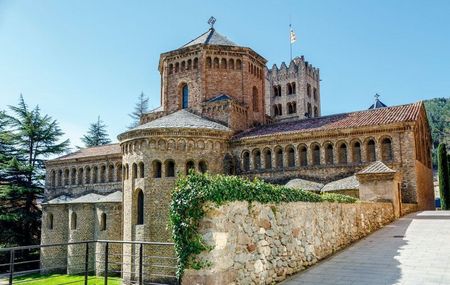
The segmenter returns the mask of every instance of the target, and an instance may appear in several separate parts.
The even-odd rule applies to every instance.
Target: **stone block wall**
[[[211,251],[202,253],[200,257],[211,262],[211,267],[197,271],[190,269],[186,271],[182,280],[183,284],[270,284],[284,280],[290,275],[300,271],[335,252],[340,249],[378,229],[394,220],[393,205],[389,203],[363,203],[349,204],[327,203],[306,203],[302,202],[275,204],[267,204],[240,202],[232,202],[217,208],[210,205],[206,205],[207,213],[200,226],[200,231],[208,245],[214,246]]]

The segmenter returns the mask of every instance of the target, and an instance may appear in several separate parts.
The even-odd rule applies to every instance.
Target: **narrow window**
[[[98,167],[96,166],[94,166],[92,170],[93,174],[92,172],[92,183],[98,183]]]
[[[53,221],[54,217],[52,213],[48,213],[48,229],[52,230],[54,225]]]
[[[253,157],[254,169],[255,169],[259,170],[261,167],[261,154],[260,149],[259,151],[258,149],[253,152]]]
[[[280,169],[283,168],[283,150],[280,148],[276,150],[275,153],[276,167]]]
[[[191,70],[192,68],[192,61],[190,58],[187,62],[187,67],[186,68],[187,70]]]
[[[235,70],[234,59],[229,59],[229,65],[228,63],[229,68],[233,70],[234,68]]]
[[[71,171],[71,180],[70,184],[72,185],[76,185],[77,180],[76,177],[77,173],[76,168],[72,168]]]
[[[382,142],[382,160],[385,161],[392,161],[393,159],[392,144],[391,139],[387,138],[384,138]]]
[[[108,167],[108,182],[114,182],[114,172],[115,174],[114,166],[115,165],[111,164]]]
[[[169,74],[173,74],[173,64],[169,64],[168,71]]]
[[[165,162],[165,176],[168,177],[174,177],[175,175],[175,162],[173,160],[169,160]]]
[[[100,169],[100,181],[101,183],[105,183],[106,181],[106,166],[104,165],[102,165]]]
[[[139,225],[145,224],[144,223],[144,196],[142,190],[139,189],[138,191],[137,198],[137,220],[136,224]]]
[[[316,102],[317,100],[317,90],[314,86],[313,93],[313,97]]]
[[[179,63],[177,63],[179,62],[175,63],[175,68],[174,72],[177,73],[179,70]]]
[[[188,108],[189,102],[189,89],[187,84],[184,84],[182,88],[182,109],[184,109]]]
[[[310,97],[311,97],[311,85],[309,84],[307,84],[307,96]]]
[[[77,214],[74,212],[73,211],[71,215],[70,224],[71,230],[76,230],[77,228]]]
[[[186,63],[187,62],[183,61],[181,63],[181,71],[184,71],[186,68]]]
[[[289,147],[287,150],[287,152],[288,158],[287,156],[288,167],[295,167],[295,152],[293,147]]]
[[[281,117],[282,115],[283,112],[282,111],[282,105],[280,104],[278,104],[278,113]]]
[[[320,165],[320,147],[319,145],[315,145],[313,148],[313,158],[312,156],[313,162],[312,160],[313,165]]]
[[[196,58],[198,57],[194,58],[193,65],[193,69],[197,69],[198,67],[198,58]]]
[[[117,164],[116,167],[116,182],[120,182],[122,179],[122,164]]]
[[[106,229],[106,213],[102,213],[101,216],[100,229],[101,231],[105,231]]]
[[[51,187],[55,187],[56,185],[56,174],[55,170],[52,170],[51,175],[51,183],[50,181]]]
[[[353,162],[356,163],[360,163],[361,161],[361,147],[359,142],[355,142],[353,145],[352,152],[353,158]]]
[[[195,165],[194,161],[188,161],[186,164],[186,175],[188,175],[191,169],[194,170],[195,170]]]
[[[236,62],[236,68],[237,70],[241,70],[242,68],[242,61],[239,59],[237,59]]]
[[[144,164],[143,162],[139,162],[139,176],[137,177],[142,178],[144,178],[145,173],[144,168]]]
[[[161,178],[162,172],[161,174],[162,170],[162,165],[160,161],[156,160],[155,161],[154,160],[152,164],[153,172],[153,178]]]
[[[317,106],[314,106],[314,117],[318,117],[318,110]]]
[[[219,59],[218,58],[214,58],[213,63],[213,67],[215,68],[219,68]]]
[[[202,160],[203,161],[200,161],[198,166],[201,173],[206,173],[208,168],[207,165],[207,163],[206,162]]]
[[[78,183],[76,184],[81,185],[83,185],[83,176],[84,178],[83,173],[84,173],[83,168],[79,168],[78,171]]]
[[[330,165],[334,163],[333,158],[333,148],[332,144],[328,144],[325,149],[325,160],[326,164]]]
[[[312,115],[312,108],[310,103],[307,103],[307,116],[309,119]]]
[[[221,61],[221,68],[223,69],[227,69],[227,60],[224,58],[222,58]]]
[[[138,173],[136,172],[138,172],[137,168],[137,164],[135,163],[133,163],[132,166],[132,179],[138,178],[137,177]]]
[[[306,146],[301,146],[300,149],[300,154],[299,152],[300,158],[299,156],[300,160],[300,165],[303,166],[307,166],[307,150]]]
[[[252,98],[253,106],[253,110],[254,112],[258,112],[259,110],[258,94],[258,90],[255,85],[254,87],[253,85]]]
[[[206,60],[206,66],[207,68],[211,68],[212,66],[212,62],[211,57],[207,57]]]
[[[287,95],[293,94],[292,93],[292,88],[290,83],[287,83],[286,88],[287,86]]]
[[[343,164],[347,164],[347,145],[344,143],[342,143],[339,148],[338,159],[338,163]]]
[[[296,94],[296,84],[294,81],[292,84],[291,82],[292,94]]]
[[[69,185],[69,169],[65,169],[64,174],[64,184],[65,186]]]
[[[367,143],[367,160],[368,162],[372,162],[376,161],[376,154],[375,145],[375,141],[371,139]]]
[[[88,167],[86,167],[85,179],[85,183],[88,184],[90,184],[91,176],[91,169],[88,165]]]
[[[271,151],[272,150],[268,149],[265,152],[264,156],[265,160],[265,163],[264,168],[267,169],[271,169],[272,167],[272,156]]]
[[[245,151],[247,152],[244,152],[242,157],[243,159],[243,170],[245,171],[249,171],[250,169],[250,157],[249,152]]]

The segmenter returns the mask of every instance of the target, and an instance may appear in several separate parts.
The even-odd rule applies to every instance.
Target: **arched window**
[[[288,167],[295,167],[295,152],[293,147],[288,147],[287,150],[287,161]]]
[[[227,69],[227,60],[224,58],[222,58],[221,61],[221,66],[219,66],[223,69]]]
[[[310,97],[311,97],[311,85],[309,84],[307,84],[307,96]]]
[[[184,71],[186,68],[186,63],[187,62],[183,61],[181,63],[181,71]]]
[[[270,149],[266,149],[264,152],[265,165],[264,166],[265,169],[271,169],[272,167],[272,154]]]
[[[198,58],[196,58],[198,57],[194,58],[193,65],[193,69],[197,69],[198,67]]]
[[[161,178],[162,172],[162,165],[160,161],[156,160],[152,162],[153,173],[152,173],[153,178]]]
[[[290,101],[289,103],[288,101],[287,106],[288,114],[291,114],[292,113],[292,109]]]
[[[86,167],[85,178],[85,182],[86,184],[90,184],[91,176],[91,169],[88,165],[88,167]]]
[[[317,90],[314,86],[313,93],[313,97],[316,102],[317,100]]]
[[[165,165],[165,176],[168,177],[175,177],[175,162],[172,160],[166,160]]]
[[[292,102],[291,105],[292,109],[292,113],[296,113],[297,112],[296,109],[296,102]]]
[[[122,179],[122,163],[121,165],[120,163],[116,165],[116,182],[120,182]]]
[[[253,159],[254,169],[259,170],[261,167],[261,153],[259,149],[257,149],[253,151]]]
[[[276,168],[280,168],[279,169],[283,168],[283,150],[280,148],[279,148],[275,150],[275,154]]]
[[[111,163],[108,167],[108,182],[114,182],[114,174],[115,170],[114,169],[114,165],[112,164]]]
[[[138,172],[137,165],[138,164],[134,163],[132,165],[132,179],[134,179],[138,177],[138,173],[136,172]]]
[[[296,84],[297,83],[293,82],[291,83],[292,93],[292,94],[296,94]]]
[[[243,170],[245,171],[249,171],[250,169],[250,155],[248,151],[245,151],[242,156],[243,162]]]
[[[142,190],[138,189],[137,198],[137,209],[136,214],[137,212],[137,218],[136,223],[137,225],[141,225],[144,224],[144,196]]]
[[[278,96],[282,96],[281,87],[281,85],[277,85],[278,92]]]
[[[105,231],[106,229],[106,213],[102,213],[101,215],[100,228],[101,231]]]
[[[213,63],[213,67],[215,68],[219,68],[219,59],[218,58],[214,58]]]
[[[138,167],[139,174],[138,177],[140,178],[144,178],[145,172],[144,168],[144,164],[143,162],[139,162]]]
[[[393,159],[392,143],[390,138],[384,138],[382,141],[382,160],[385,161],[392,161]]]
[[[189,89],[187,84],[184,84],[182,88],[182,109],[184,109],[188,108],[189,102]]]
[[[84,174],[83,168],[79,168],[78,171],[78,180],[77,184],[79,185],[83,185],[84,184],[83,181],[83,176],[84,178],[83,174]]]
[[[50,183],[51,187],[55,187],[56,185],[56,174],[55,170],[52,170],[51,172],[51,176]]]
[[[125,171],[125,179],[129,179],[129,164],[126,164]]]
[[[308,162],[307,164],[307,150],[306,146],[301,146],[299,150],[299,154],[300,166],[307,166]]]
[[[307,103],[307,117],[310,118],[312,117],[312,108],[310,103]]]
[[[234,160],[231,154],[226,154],[223,161],[224,169],[224,173],[230,175],[236,174],[235,173],[235,167]]]
[[[206,173],[208,168],[207,165],[207,163],[206,162],[202,160],[201,162],[200,160],[198,167],[200,172],[202,173]]]
[[[71,230],[76,230],[77,228],[77,215],[74,211],[73,213],[72,211],[70,221],[70,226]]]
[[[353,162],[356,163],[360,163],[361,161],[361,146],[359,142],[354,142],[353,145],[352,150]]]
[[[102,165],[100,169],[100,181],[101,183],[105,183],[106,181],[106,166],[104,165]]]
[[[367,152],[366,157],[368,162],[372,162],[376,161],[376,157],[375,142],[374,140],[370,139],[367,143],[366,148],[367,146]]]
[[[274,105],[273,108],[274,116],[278,116],[279,114],[278,110],[278,106],[276,105]]]
[[[333,145],[330,143],[326,145],[325,150],[325,163],[330,165],[334,163],[333,158]]]
[[[98,183],[98,167],[96,166],[94,166],[92,170],[93,174],[92,172],[92,183]]]
[[[69,169],[65,169],[64,172],[64,184],[65,186],[69,185]]]
[[[187,62],[186,70],[187,68],[187,70],[191,70],[192,68],[192,61],[190,58]]]
[[[318,117],[318,110],[317,106],[314,106],[314,117]]]
[[[278,113],[281,117],[283,113],[282,110],[282,105],[280,104],[278,104]]]
[[[169,74],[173,74],[173,64],[169,64],[168,71]]]
[[[76,185],[76,179],[77,181],[76,177],[77,173],[76,172],[76,168],[72,168],[71,170],[71,174],[69,175],[71,175],[70,184],[72,185]]]
[[[228,64],[230,69],[234,69],[235,67],[234,63],[234,59],[229,59],[229,64]]]
[[[236,68],[237,70],[241,70],[242,68],[242,61],[239,59],[237,59],[236,62]]]
[[[186,169],[186,175],[188,175],[190,170],[193,169],[191,170],[195,170],[195,165],[194,161],[190,160],[191,161],[187,161],[186,164],[185,171]]]
[[[292,93],[292,88],[290,83],[287,83],[287,87],[286,85],[287,91],[287,95],[293,94]]]
[[[254,112],[258,112],[259,110],[258,94],[258,90],[255,85],[254,87],[253,85],[252,96],[253,110]]]
[[[312,158],[312,164],[315,165],[320,165],[320,146],[318,145],[314,145],[312,149],[313,153],[311,154],[313,155]]]
[[[211,57],[207,57],[206,60],[206,66],[207,68],[211,68],[212,66],[212,62]]]
[[[53,221],[54,217],[52,213],[48,213],[47,220],[47,226],[48,224],[47,228],[51,230],[53,229],[54,225]]]
[[[339,146],[338,153],[338,163],[341,164],[347,164],[347,145],[344,143],[343,143]]]
[[[175,63],[175,72],[176,74],[179,70],[179,63],[177,63],[179,62]]]

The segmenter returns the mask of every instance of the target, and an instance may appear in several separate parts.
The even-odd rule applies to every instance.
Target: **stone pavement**
[[[340,252],[283,282],[282,285],[319,284],[328,285],[352,285],[356,284],[375,285],[402,284],[400,285],[450,284],[450,211],[425,211],[408,215],[366,237]]]

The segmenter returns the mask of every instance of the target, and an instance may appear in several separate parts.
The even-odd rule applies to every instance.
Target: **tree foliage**
[[[84,135],[81,139],[83,143],[84,143],[86,147],[90,147],[108,144],[112,142],[111,141],[108,134],[106,130],[107,127],[100,118],[100,115],[97,120],[97,122],[91,124],[88,131],[86,135]]]
[[[9,106],[9,112],[0,112],[0,229],[0,245],[15,245],[34,244],[39,242],[40,234],[40,221],[41,213],[37,205],[37,201],[41,196],[43,191],[44,167],[44,162],[49,156],[60,154],[67,150],[69,140],[60,141],[63,134],[56,121],[47,115],[42,115],[39,107],[29,108],[22,96],[20,96],[18,106]]]
[[[138,96],[138,102],[135,104],[134,111],[128,115],[133,119],[133,121],[129,127],[131,129],[139,125],[140,121],[140,119],[144,114],[148,112],[148,108],[149,98],[145,96],[143,92]]]
[[[450,209],[450,192],[449,169],[447,157],[446,146],[443,142],[438,147],[437,155],[438,159],[438,168],[439,182],[439,186],[441,202],[441,209],[446,210]]]
[[[428,100],[424,102],[426,108],[428,120],[431,128],[432,144],[433,167],[436,169],[437,167],[437,150],[438,146],[441,142],[446,143],[447,146],[450,145],[450,98],[433,98],[435,99]]]
[[[308,202],[325,202],[352,203],[357,202],[355,198],[348,196],[336,194],[325,194],[321,195],[305,191],[267,183],[259,179],[251,180],[234,176],[200,174],[191,170],[188,176],[178,178],[175,189],[172,194],[172,199],[170,207],[170,219],[172,227],[172,236],[175,243],[175,247],[178,260],[178,265],[177,276],[181,277],[186,267],[191,267],[198,270],[208,263],[197,258],[197,255],[208,248],[204,243],[201,236],[198,232],[199,223],[205,214],[203,207],[205,203],[209,201],[219,205],[229,202],[236,201],[241,201],[267,203],[295,202],[299,201]]]

